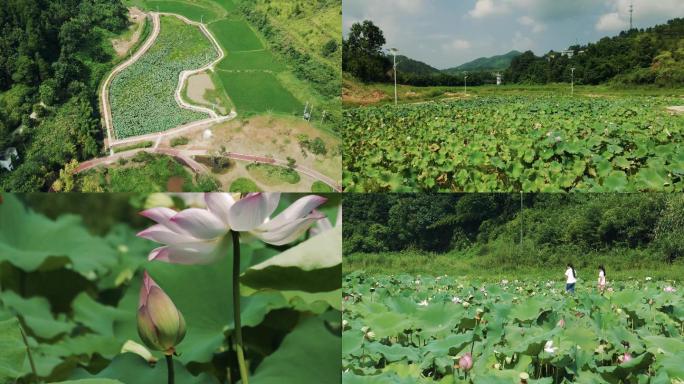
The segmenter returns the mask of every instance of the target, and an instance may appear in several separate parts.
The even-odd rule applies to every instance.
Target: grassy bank
[[[492,257],[458,253],[439,254],[416,251],[402,251],[371,254],[357,253],[345,256],[343,260],[343,273],[347,274],[360,269],[371,275],[408,273],[406,274],[436,276],[445,274],[467,278],[476,278],[488,281],[496,281],[504,279],[513,280],[545,279],[560,280],[564,279],[565,261],[550,262],[536,265],[505,263]],[[573,260],[580,281],[594,281],[598,275],[597,266],[602,263],[606,268],[609,280],[623,280],[650,277],[657,279],[677,280],[684,276],[684,262],[670,264],[649,260],[641,252],[615,251],[610,253],[587,254]]]
[[[405,85],[398,85],[397,90],[398,102],[404,104],[470,97],[503,96],[523,96],[562,95],[571,93],[571,85],[564,83],[542,85],[524,85],[514,84],[497,86],[493,85],[468,87],[467,94],[469,96],[464,95],[464,88],[462,84],[458,86],[434,86],[424,87]],[[354,107],[370,105],[384,105],[394,103],[394,85],[387,83],[375,83],[365,84],[344,75],[343,86],[343,106],[348,107]],[[637,96],[680,97],[684,96],[684,88],[665,88],[654,86],[623,86],[601,85],[596,86],[588,85],[578,85],[574,87],[575,97],[616,97]]]

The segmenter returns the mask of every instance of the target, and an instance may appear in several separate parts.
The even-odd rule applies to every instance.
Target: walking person
[[[568,262],[567,267],[567,268],[565,272],[566,280],[566,292],[573,293],[575,292],[576,276],[575,270],[572,264]]]
[[[603,265],[599,265],[598,287],[601,294],[603,294],[605,290],[606,286],[606,274],[605,269]]]

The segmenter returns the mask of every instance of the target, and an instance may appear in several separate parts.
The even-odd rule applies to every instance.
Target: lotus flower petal
[[[138,309],[137,318],[137,325],[138,333],[141,339],[145,345],[152,349],[157,350],[161,349],[156,329],[153,323],[146,307],[141,307],[143,308]]]
[[[282,227],[273,228],[268,231],[256,231],[252,233],[264,242],[275,245],[281,245],[289,243],[295,240],[305,233],[308,228],[316,221],[324,217],[324,215],[318,211],[314,211],[307,217],[294,220],[284,223]]]
[[[204,209],[191,208],[182,211],[175,215],[170,220],[175,223],[185,231],[198,239],[210,240],[225,234],[229,230],[222,220],[210,212]]]
[[[206,193],[204,196],[205,200],[208,210],[220,219],[225,225],[229,225],[229,216],[230,208],[236,203],[232,195],[227,193]]]
[[[196,242],[194,243],[180,244],[161,247],[155,249],[149,254],[148,258],[150,261],[154,260],[177,264],[208,264],[213,262],[222,255],[217,251],[218,242]]]
[[[315,195],[311,195],[300,198],[273,219],[257,228],[262,231],[270,231],[284,226],[289,222],[306,217],[311,214],[312,211],[327,201],[327,199],[323,197]]]
[[[189,242],[196,241],[194,238],[186,234],[175,232],[163,225],[157,224],[142,231],[137,234],[138,237],[141,237],[158,243],[165,244],[187,243]]]
[[[177,224],[172,222],[171,218],[179,213],[172,209],[164,207],[158,207],[154,208],[148,209],[140,213],[141,215],[150,219],[168,228],[174,232],[181,233],[185,233]]]
[[[267,219],[277,208],[280,197],[280,193],[252,193],[236,202],[230,209],[228,219],[232,230],[237,231],[249,231],[254,229],[264,223]]]

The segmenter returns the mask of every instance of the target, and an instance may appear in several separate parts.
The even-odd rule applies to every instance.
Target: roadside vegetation
[[[246,168],[254,179],[265,185],[271,186],[283,184],[296,184],[301,181],[301,177],[298,172],[290,168],[286,168],[267,164],[260,164],[254,163],[248,165]]]
[[[88,192],[207,192],[220,190],[220,186],[216,180],[207,175],[195,175],[188,169],[170,157],[141,152],[129,160],[125,160],[112,167],[95,168],[77,176],[76,187],[75,191]]]

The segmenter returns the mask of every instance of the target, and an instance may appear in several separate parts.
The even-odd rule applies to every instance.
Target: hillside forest
[[[684,196],[667,194],[521,194],[352,194],[344,197],[345,218],[343,250],[345,254],[414,251],[425,253],[444,253],[454,257],[466,254],[488,259],[504,265],[526,265],[540,267],[562,263],[568,260],[587,263],[598,254],[616,256],[616,260],[638,260],[642,262],[671,263],[681,261],[684,256],[684,220],[680,214],[684,209]]]
[[[120,1],[102,0],[5,0],[0,8],[0,156],[9,148],[16,148],[21,160],[12,173],[0,171],[0,190],[25,191],[46,190],[59,175],[60,168],[73,159],[80,160],[93,157],[98,154],[102,135],[99,124],[97,89],[100,80],[109,69],[114,53],[107,37],[127,29],[127,11]]]
[[[684,86],[684,18],[675,18],[664,24],[644,29],[632,29],[611,37],[605,37],[597,42],[569,47],[570,55],[561,51],[552,51],[537,57],[531,50],[514,56],[507,68],[501,68],[506,83],[529,84],[544,84],[570,81],[571,68],[575,67],[575,80],[577,84],[595,84],[609,83],[617,85],[636,85],[653,84],[663,87]],[[343,41],[343,70],[364,82],[393,82],[392,56],[383,51],[383,46],[387,43],[382,30],[370,21],[352,24],[347,37]],[[464,84],[464,69],[468,70],[468,85],[479,85],[495,83],[496,79],[491,68],[477,67],[468,65],[440,71],[418,61],[402,57],[403,64],[398,65],[397,81],[402,84],[418,86],[456,86]]]

